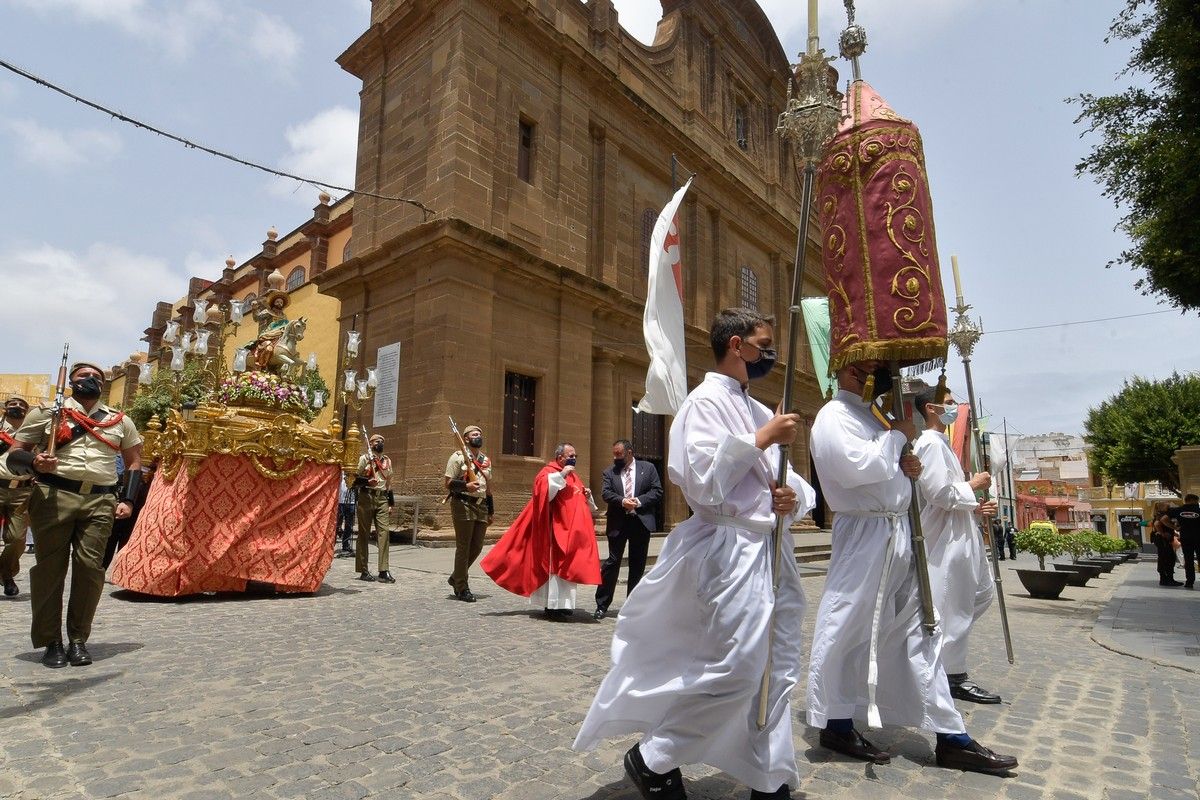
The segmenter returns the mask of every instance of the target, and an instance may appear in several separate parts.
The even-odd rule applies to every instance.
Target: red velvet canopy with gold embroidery
[[[940,275],[930,197],[921,137],[915,124],[898,116],[866,82],[855,81],[843,101],[843,123],[825,150],[817,174],[817,205],[823,239],[822,254],[829,300],[831,344],[830,371],[834,372],[849,363],[867,359],[897,360],[902,367],[947,356],[947,313]]]

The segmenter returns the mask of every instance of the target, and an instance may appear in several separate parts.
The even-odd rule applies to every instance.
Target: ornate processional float
[[[305,360],[297,353],[307,322],[304,317],[289,321],[285,313],[289,299],[278,270],[268,277],[269,291],[249,305],[225,300],[213,307],[203,300],[195,300],[191,330],[180,333],[178,321],[169,323],[162,340],[173,351],[169,374],[163,369],[154,381],[167,383],[174,393],[169,408],[151,417],[144,428],[143,462],[156,465],[151,487],[127,546],[118,553],[111,577],[117,585],[141,593],[169,597],[215,591],[244,591],[249,583],[267,584],[280,592],[316,592],[333,558],[332,539],[342,476],[356,471],[360,448],[358,428],[352,425],[345,440],[336,414],[327,429],[309,424],[326,403],[328,392],[318,375],[315,353]],[[248,311],[259,324],[259,334],[233,351],[231,365],[227,367],[226,341],[236,336]],[[361,403],[374,389],[364,381],[342,400]],[[151,384],[150,365],[143,365],[139,384]]]

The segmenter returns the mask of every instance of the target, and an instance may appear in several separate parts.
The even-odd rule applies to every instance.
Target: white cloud
[[[23,160],[31,164],[61,171],[95,162],[105,162],[114,158],[122,150],[122,140],[115,132],[92,129],[60,130],[45,126],[32,119],[19,119],[8,122],[4,126],[14,138],[17,150]]]
[[[5,282],[5,315],[17,337],[10,366],[14,371],[51,372],[57,364],[62,342],[70,342],[72,357],[111,366],[144,347],[140,340],[158,300],[172,300],[186,292],[186,276],[172,269],[164,260],[128,251],[117,245],[96,242],[82,252],[72,252],[47,244],[9,247],[0,251],[0,274],[20,277]]]
[[[281,159],[282,169],[305,178],[313,178],[346,187],[353,186],[355,177],[358,125],[358,112],[342,106],[336,106],[320,112],[310,119],[288,128],[284,133],[289,150]],[[295,196],[301,198],[305,205],[310,206],[316,201],[308,187],[298,189],[295,181],[279,179],[272,183],[271,190],[278,197]]]
[[[275,64],[292,64],[300,53],[302,42],[300,35],[283,20],[277,17],[257,11],[247,12],[249,28],[247,37],[249,45],[263,62]]]
[[[226,41],[235,52],[252,54],[260,60],[283,68],[293,63],[301,48],[301,38],[294,28],[281,18],[258,11],[234,0],[6,0],[9,4],[25,8],[42,16],[68,22],[75,21],[109,26],[179,61],[186,61],[202,46],[215,40]]]

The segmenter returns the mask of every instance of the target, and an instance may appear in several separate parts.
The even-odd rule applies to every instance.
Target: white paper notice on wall
[[[399,368],[401,343],[397,342],[377,349],[376,376],[378,382],[374,399],[373,420],[373,429],[395,424],[397,415]]]

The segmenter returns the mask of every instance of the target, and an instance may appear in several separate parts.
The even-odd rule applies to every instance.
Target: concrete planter
[[[1067,584],[1073,586],[1086,586],[1088,580],[1099,574],[1098,570],[1094,571],[1090,568],[1073,565],[1055,564],[1053,566],[1058,572],[1067,576]]]
[[[1016,572],[1023,586],[1029,593],[1031,597],[1039,599],[1058,599],[1069,580],[1067,572],[1054,571],[1017,569]]]

